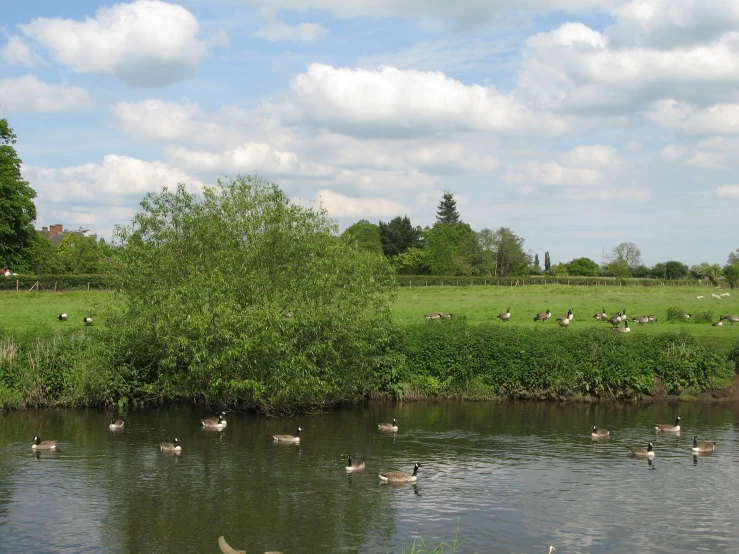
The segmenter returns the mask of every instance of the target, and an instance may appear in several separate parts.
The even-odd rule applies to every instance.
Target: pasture
[[[723,349],[730,348],[739,337],[739,324],[732,325],[725,321],[723,327],[714,327],[709,323],[698,323],[691,319],[675,322],[666,322],[667,308],[678,307],[693,316],[710,311],[710,322],[718,321],[719,315],[739,314],[739,291],[729,291],[731,296],[715,299],[711,297],[711,293],[725,293],[727,289],[712,289],[708,287],[674,287],[610,286],[606,287],[551,285],[538,285],[519,287],[476,286],[456,287],[400,287],[393,309],[396,319],[402,324],[423,322],[426,313],[449,312],[455,317],[466,316],[468,323],[496,322],[502,325],[526,327],[548,327],[559,332],[567,332],[596,327],[611,327],[608,323],[595,320],[592,316],[604,308],[610,317],[625,309],[628,317],[655,314],[658,319],[657,323],[640,325],[630,320],[633,335],[637,333],[656,334],[661,332],[685,330],[697,337]],[[566,315],[569,308],[573,309],[574,319],[567,329],[558,328],[556,318]],[[548,309],[552,312],[552,317],[545,321],[533,322],[534,315]],[[512,318],[507,323],[497,319],[497,315],[505,312],[510,306]],[[707,297],[698,300],[699,294]]]

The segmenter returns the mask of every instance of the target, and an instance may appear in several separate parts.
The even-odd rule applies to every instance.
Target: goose
[[[622,327],[615,327],[614,326],[613,331],[617,333],[629,333],[630,329],[628,323],[628,319],[624,319],[624,326]]]
[[[397,432],[398,430],[397,422],[395,418],[393,418],[392,423],[378,423],[378,429],[382,431]]]
[[[506,313],[502,313],[497,316],[497,318],[502,320],[503,321],[509,321],[511,317],[510,308],[509,306]]]
[[[69,316],[65,313],[60,313],[58,317],[58,320],[61,321],[67,321],[68,317]]]
[[[655,429],[658,431],[671,432],[680,432],[681,430],[680,424],[681,416],[676,417],[675,425],[663,424],[654,424]]]
[[[614,316],[607,320],[611,325],[616,326],[622,321],[622,315],[620,311],[616,316]]]
[[[118,429],[122,429],[124,426],[124,421],[120,419],[111,419],[111,421],[109,425],[109,429],[114,430]]]
[[[284,311],[281,315],[283,316],[281,317],[289,318],[293,317],[293,312],[291,311]]]
[[[727,314],[727,315],[723,317],[733,325],[733,323],[739,322],[739,317],[735,314]]]
[[[591,438],[596,439],[605,438],[609,436],[610,432],[609,430],[603,429],[598,429],[595,425],[592,427]]]
[[[417,481],[417,474],[418,470],[421,465],[420,463],[416,462],[414,466],[413,474],[409,474],[402,472],[383,472],[379,473],[379,477],[383,482],[392,483],[409,483]]]
[[[356,472],[365,470],[365,459],[352,459],[352,455],[348,455],[347,464],[345,468],[347,472]]]
[[[568,310],[568,314],[557,319],[557,322],[560,327],[566,327],[570,324],[572,317],[572,309]]]
[[[692,451],[695,452],[704,452],[702,453],[714,452],[717,442],[697,442],[697,436],[694,436],[693,440]]]
[[[648,316],[649,322],[656,322],[657,320],[657,319],[656,315],[651,314],[649,315]]]
[[[713,323],[712,326],[723,326],[723,321],[721,321],[725,318],[722,316],[721,315],[718,321]]]
[[[179,444],[179,439],[175,438],[173,443],[159,443],[159,447],[162,452],[181,452],[182,448]]]
[[[537,314],[534,318],[534,321],[542,321],[550,318],[551,316],[551,312],[548,308],[545,312],[541,312]]]
[[[687,319],[691,319],[692,317],[693,316],[689,313],[685,313],[687,314],[684,314],[684,318]]]
[[[201,420],[202,426],[207,429],[213,429],[222,430],[226,425],[224,424],[223,415],[219,414],[218,418],[210,418]]]
[[[642,447],[634,447],[628,448],[629,452],[632,457],[641,457],[654,458],[655,455],[653,449],[654,444],[650,441],[646,448]]]
[[[603,307],[603,311],[595,314],[593,317],[594,318],[598,320],[605,319],[609,316],[607,314],[605,308],[606,307]]]
[[[712,298],[717,299],[721,299],[721,296],[716,294],[712,294]]]
[[[442,318],[451,318],[453,314],[445,312],[441,312],[437,315]]]
[[[37,450],[55,450],[60,443],[60,441],[56,440],[51,440],[41,441],[39,437],[35,436],[33,439],[32,449]]]
[[[649,318],[646,316],[638,316],[633,318],[633,322],[634,321],[641,325],[648,323],[649,323]]]
[[[549,548],[548,554],[553,554],[556,550],[554,546],[550,545]]]
[[[83,323],[86,325],[92,325],[93,321],[93,318],[88,316],[83,319]]]
[[[431,314],[426,314],[425,317],[427,319],[438,319],[442,316],[438,313],[433,313]]]
[[[290,443],[300,443],[300,434],[303,428],[298,427],[297,432],[295,436],[289,435],[273,435],[273,439],[277,442]]]

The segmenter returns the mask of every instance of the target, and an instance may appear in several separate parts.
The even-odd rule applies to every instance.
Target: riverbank
[[[99,327],[60,330],[43,336],[28,332],[0,334],[0,408],[20,408],[44,406],[101,406],[167,402],[186,402],[265,412],[276,415],[321,409],[340,402],[353,402],[368,398],[493,400],[510,399],[570,400],[674,398],[683,399],[733,398],[732,380],[739,368],[739,340],[728,351],[704,343],[685,331],[650,335],[614,333],[610,328],[583,329],[531,328],[496,323],[470,324],[462,317],[401,326],[391,341],[381,363],[368,367],[359,384],[333,376],[337,384],[326,396],[314,395],[300,403],[299,391],[275,394],[268,408],[252,394],[255,389],[271,390],[271,381],[240,383],[235,378],[227,383],[205,382],[200,389],[193,388],[193,381],[187,377],[188,369],[141,366],[128,356],[111,328]]]

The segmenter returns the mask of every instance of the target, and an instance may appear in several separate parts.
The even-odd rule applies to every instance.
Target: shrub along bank
[[[608,398],[636,398],[657,393],[658,378],[665,393],[689,398],[699,392],[728,386],[739,365],[739,342],[727,353],[702,344],[686,332],[650,336],[618,335],[605,328],[579,331],[559,329],[528,329],[490,324],[468,325],[463,319],[421,323],[400,328],[386,350],[385,363],[368,366],[360,384],[353,373],[343,380],[340,374],[317,375],[309,394],[292,385],[279,386],[285,375],[265,375],[260,379],[240,380],[237,373],[221,381],[186,378],[181,368],[168,369],[165,364],[139,364],[112,329],[104,327],[62,332],[42,338],[29,334],[0,336],[0,408],[46,406],[90,406],[145,401],[191,401],[278,414],[310,410],[340,402],[380,397],[489,399],[500,398],[572,399],[585,397]]]

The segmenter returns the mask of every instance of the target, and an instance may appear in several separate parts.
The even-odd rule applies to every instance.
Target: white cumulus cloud
[[[50,84],[40,81],[32,74],[19,77],[0,79],[0,107],[12,111],[22,111],[47,112],[77,110],[89,108],[92,103],[92,99],[85,89],[76,86],[65,84]]]
[[[291,25],[275,22],[253,32],[252,36],[265,39],[272,42],[284,41],[297,42],[313,43],[319,38],[327,34],[328,30],[321,24],[304,22],[297,25]]]
[[[395,216],[405,211],[402,204],[382,198],[370,197],[350,197],[333,191],[328,189],[321,189],[316,198],[316,204],[326,209],[330,217],[351,217],[360,218],[374,216]]]
[[[510,168],[503,177],[504,181],[511,184],[529,185],[533,184],[544,185],[560,185],[569,187],[594,185],[601,181],[602,177],[599,171],[586,168],[574,168],[566,167],[556,162],[543,162],[534,161],[525,163],[518,167]]]
[[[664,99],[657,102],[654,108],[647,115],[662,127],[671,130],[690,135],[734,135],[739,134],[739,104],[733,103],[722,103],[709,106],[705,108],[697,108],[687,102],[681,102],[674,99]]]
[[[295,77],[291,82],[298,119],[353,135],[408,136],[444,131],[494,131],[513,134],[554,134],[564,132],[567,126],[564,121],[531,110],[510,95],[501,93],[492,87],[477,85],[466,85],[439,72],[425,72],[384,67],[374,70],[341,68],[315,63],[310,65],[306,72]]]
[[[40,57],[31,51],[27,44],[18,36],[11,36],[6,44],[0,51],[0,58],[9,65],[22,65],[30,68],[40,63],[41,61]]]
[[[195,73],[199,64],[208,54],[208,42],[198,39],[198,23],[194,15],[183,7],[158,0],[137,0],[128,4],[122,3],[98,9],[94,18],[88,18],[83,21],[58,18],[38,18],[20,27],[25,34],[50,50],[54,59],[78,72],[88,72],[114,75],[127,84],[134,86],[161,86],[181,80]]]
[[[734,198],[739,199],[739,185],[725,185],[720,187],[716,191],[716,195],[720,198]]]
[[[615,169],[622,166],[623,162],[617,154],[616,149],[610,146],[597,144],[598,145],[581,145],[562,155],[561,159],[565,165],[572,167],[600,169]]]

